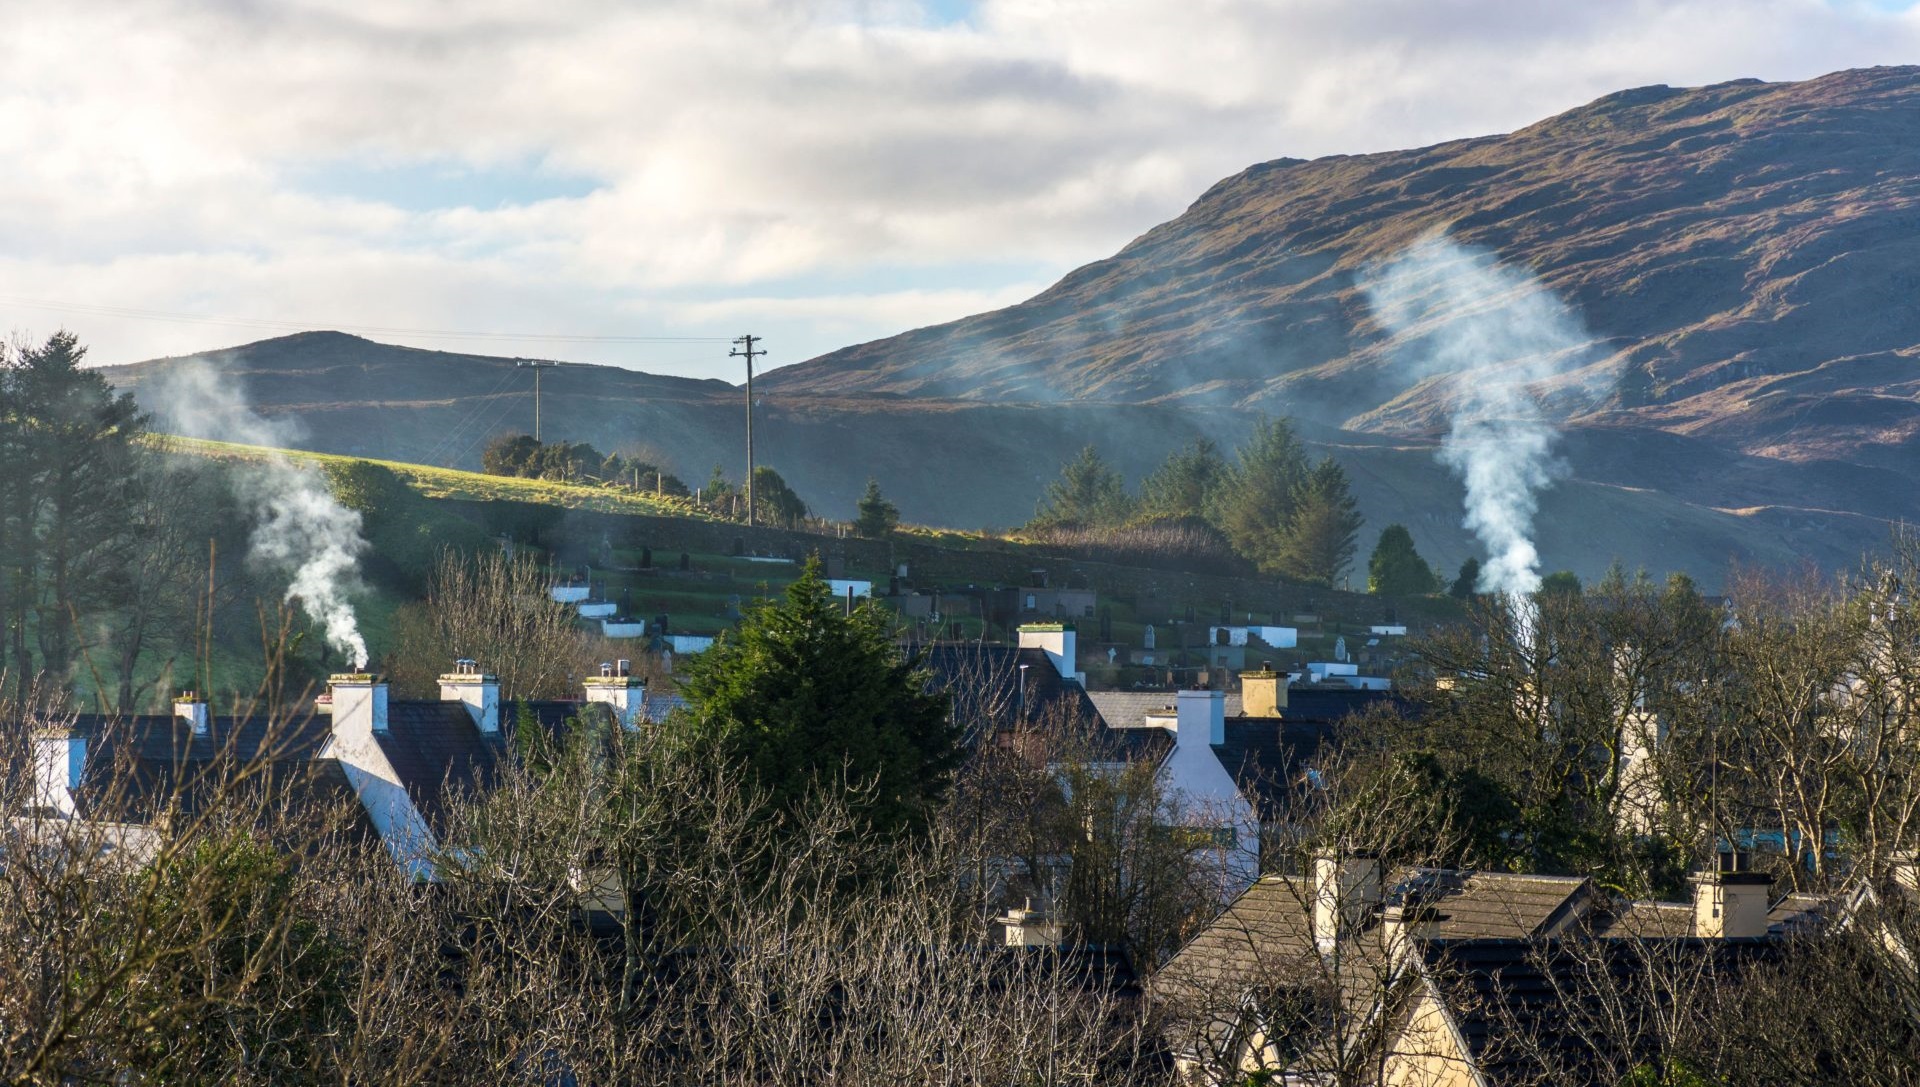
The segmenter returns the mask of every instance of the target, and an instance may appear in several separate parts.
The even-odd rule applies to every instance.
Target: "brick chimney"
[[[1356,932],[1363,926],[1370,911],[1379,905],[1381,898],[1380,863],[1372,852],[1323,849],[1314,854],[1312,886],[1312,926],[1316,944],[1322,954],[1329,954],[1336,948],[1340,939]]]
[[[1248,717],[1263,718],[1278,718],[1287,705],[1287,677],[1273,670],[1271,662],[1263,662],[1261,670],[1241,673],[1243,715]]]
[[[476,662],[470,659],[455,660],[455,671],[439,676],[440,696],[443,701],[459,701],[466,707],[476,726],[483,735],[494,736],[500,732],[500,683],[497,676],[481,671]]]
[[[1694,933],[1697,937],[1713,939],[1762,937],[1767,934],[1772,876],[1768,873],[1745,871],[1714,871],[1693,874],[1695,916]]]
[[[622,728],[631,731],[639,729],[646,719],[644,710],[645,692],[644,681],[631,675],[631,662],[626,660],[601,664],[601,676],[588,678],[584,682],[586,701],[606,704],[612,709]]]
[[[206,699],[193,691],[181,691],[174,700],[173,707],[175,716],[189,723],[193,737],[204,737],[210,734],[210,707]]]

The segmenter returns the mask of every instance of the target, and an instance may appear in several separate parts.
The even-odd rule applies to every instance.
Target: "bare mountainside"
[[[1397,365],[1356,284],[1369,267],[1437,229],[1531,270],[1583,316],[1594,343],[1579,385],[1603,394],[1551,401],[1566,420],[1703,438],[1730,451],[1791,460],[1835,459],[1905,469],[1920,431],[1920,305],[1920,67],[1848,71],[1801,83],[1743,81],[1684,91],[1660,86],[1622,92],[1513,133],[1408,151],[1262,163],[1216,185],[1182,215],[1017,306],[837,351],[768,376],[771,388],[829,394],[872,392],[999,401],[1063,399],[1234,404],[1310,416],[1340,428],[1414,435],[1434,432],[1446,384],[1421,382]]]

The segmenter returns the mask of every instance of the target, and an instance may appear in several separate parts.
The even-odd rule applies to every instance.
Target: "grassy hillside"
[[[605,487],[509,477],[401,462],[297,450],[269,449],[238,444],[160,434],[147,437],[148,444],[157,449],[220,459],[255,460],[275,455],[321,465],[364,461],[390,470],[421,496],[434,499],[526,502],[575,510],[588,510],[608,513],[680,516],[708,520],[708,514],[689,500]]]

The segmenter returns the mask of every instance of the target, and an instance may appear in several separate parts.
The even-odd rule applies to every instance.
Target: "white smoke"
[[[271,451],[261,459],[236,462],[233,476],[236,493],[253,516],[249,559],[289,578],[287,594],[323,632],[328,644],[351,659],[355,669],[365,668],[369,655],[350,601],[363,590],[358,559],[367,549],[360,513],[338,503],[317,467]],[[196,360],[172,369],[153,388],[141,390],[143,405],[154,414],[156,429],[187,437],[232,442],[275,449],[288,446],[299,436],[296,424],[264,418],[250,408],[233,379],[225,378],[210,366]]]
[[[1540,493],[1566,470],[1554,451],[1560,432],[1542,411],[1531,387],[1569,375],[1592,362],[1591,338],[1576,315],[1528,272],[1500,264],[1492,251],[1458,244],[1437,233],[1365,272],[1360,284],[1377,319],[1392,337],[1391,351],[1417,378],[1440,378],[1450,403],[1449,428],[1438,457],[1465,483],[1465,524],[1488,550],[1477,588],[1518,598],[1538,590],[1540,558],[1532,536]]]

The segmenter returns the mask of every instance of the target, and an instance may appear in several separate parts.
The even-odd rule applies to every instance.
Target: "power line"
[[[553,368],[561,364],[557,362],[544,360],[521,360],[516,362],[516,367],[532,369],[534,376],[534,439],[537,444],[541,439],[541,375],[544,369]]]
[[[729,352],[729,357],[743,357],[746,363],[746,429],[747,463],[746,487],[747,525],[753,527],[755,517],[753,487],[754,470],[753,413],[753,361],[756,356],[764,356],[767,352],[763,350],[755,351],[754,344],[761,338],[748,334],[732,340],[735,345],[744,345],[744,349],[737,346]]]
[[[0,304],[85,315],[233,327],[270,331],[305,331],[325,329],[343,332],[463,340],[512,340],[561,343],[666,344],[726,343],[726,336],[651,336],[432,329],[325,321],[291,321],[194,314],[87,303],[77,303],[0,294]]]

